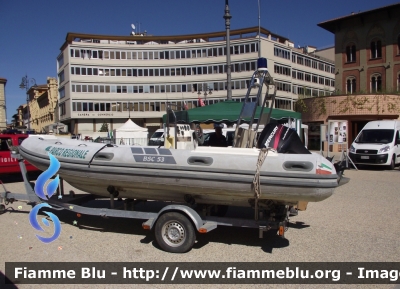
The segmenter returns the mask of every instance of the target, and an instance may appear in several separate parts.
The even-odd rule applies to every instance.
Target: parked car
[[[10,150],[12,146],[19,146],[25,138],[26,139],[29,135],[27,134],[0,134],[0,174],[6,174],[21,173],[20,169],[19,164],[17,159],[11,157],[11,150]],[[36,167],[29,163],[24,161],[27,171],[39,171]]]
[[[93,142],[99,143],[112,144],[113,144],[113,139],[105,137],[97,137]]]

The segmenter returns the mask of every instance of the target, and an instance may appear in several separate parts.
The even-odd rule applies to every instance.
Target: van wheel
[[[177,253],[183,253],[189,251],[193,247],[196,237],[194,228],[192,224],[188,218],[182,214],[175,212],[169,212],[164,214],[157,220],[155,228],[155,237],[158,244],[162,249],[168,252]]]
[[[395,166],[395,156],[393,155],[391,162],[390,166],[389,164],[389,169],[392,170],[394,170]]]

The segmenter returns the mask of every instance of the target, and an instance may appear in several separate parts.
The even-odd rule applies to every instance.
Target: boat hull
[[[38,140],[24,143],[20,150],[22,157],[43,171],[49,167],[49,159],[48,152],[53,152],[61,164],[58,174],[71,185],[79,189],[96,195],[110,197],[109,186],[113,186],[121,198],[183,202],[189,199],[201,204],[219,204],[241,206],[250,206],[254,197],[252,186],[255,173],[259,150],[253,149],[227,148],[216,148],[204,147],[193,150],[170,150],[151,147],[105,147],[100,144],[87,144],[76,141],[64,141],[60,144],[53,140]],[[271,200],[286,204],[294,204],[300,201],[317,202],[325,199],[332,195],[337,185],[337,177],[332,166],[330,174],[317,174],[318,168],[325,161],[318,155],[282,155],[274,152],[270,152],[260,170],[260,200]],[[64,154],[59,152],[68,149],[77,151],[77,153]],[[85,156],[79,152],[83,146],[87,151]],[[72,159],[71,155],[80,156]]]

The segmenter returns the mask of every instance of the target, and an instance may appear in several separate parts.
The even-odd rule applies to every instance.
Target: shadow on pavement
[[[12,289],[16,288],[17,289],[18,287],[8,279],[2,271],[0,271],[0,288],[8,289]]]
[[[140,242],[147,244],[151,244],[156,248],[160,249],[155,240],[154,233],[142,229],[142,223],[146,220],[111,217],[107,218],[98,216],[82,215],[66,210],[59,211],[46,208],[46,211],[52,211],[59,219],[63,226],[69,225],[76,226],[82,230],[86,230],[104,232],[112,232],[118,234],[131,234],[143,237]],[[264,237],[260,239],[258,229],[254,228],[228,227],[226,226],[218,226],[218,228],[206,234],[197,234],[197,241],[192,249],[200,249],[208,244],[214,242],[229,245],[235,244],[259,247],[266,253],[272,253],[273,249],[282,248],[289,246],[289,240],[276,235],[276,230],[271,230],[264,233]],[[254,214],[252,208],[230,207],[227,213],[227,217],[237,217],[252,218]],[[135,206],[136,211],[159,211],[166,203],[148,201]],[[84,206],[102,208],[109,208],[110,204],[109,200],[100,199],[89,202]],[[308,228],[310,226],[299,221],[294,223],[289,223],[288,227],[298,229]],[[29,214],[29,211],[22,211],[13,209],[9,205],[5,213]],[[115,201],[115,208],[123,207],[123,201]]]

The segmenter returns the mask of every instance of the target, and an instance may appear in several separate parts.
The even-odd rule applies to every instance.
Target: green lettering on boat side
[[[63,148],[59,148],[48,146],[45,150],[52,154],[52,155],[62,157],[68,158],[72,158],[85,159],[87,154],[90,151],[88,150],[69,149]]]

